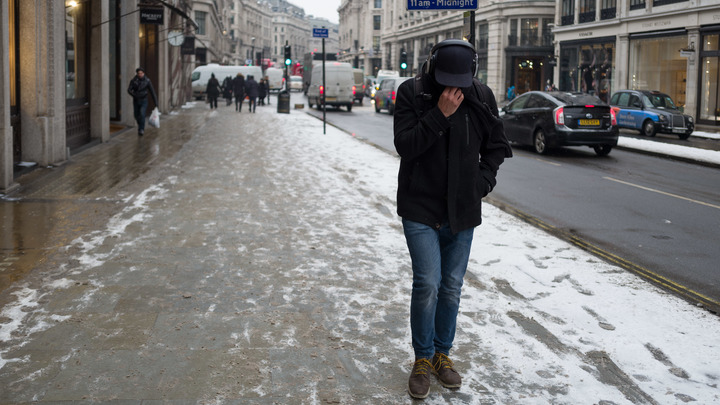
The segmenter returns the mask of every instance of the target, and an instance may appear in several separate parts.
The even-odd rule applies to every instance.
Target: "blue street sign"
[[[478,7],[478,0],[407,0],[407,9],[410,10],[476,10]]]
[[[313,37],[324,38],[328,38],[328,29],[318,28],[313,28]]]

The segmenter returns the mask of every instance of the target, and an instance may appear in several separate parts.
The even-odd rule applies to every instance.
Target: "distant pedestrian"
[[[265,76],[265,80],[267,93],[267,105],[271,105],[270,100],[270,81],[268,76]]]
[[[226,100],[226,105],[228,106],[232,104],[232,90],[233,92],[232,80],[233,80],[231,76],[227,76],[224,80],[222,84],[223,95]]]
[[[550,92],[553,91],[553,84],[552,84],[550,79],[548,79],[546,83],[545,90],[546,92]]]
[[[255,113],[257,98],[259,94],[259,85],[254,79],[254,75],[249,75],[245,83],[245,91],[249,99],[249,106],[250,112]]]
[[[259,83],[258,92],[259,90],[258,98],[259,96],[259,105],[264,106],[265,104],[265,99],[267,92],[267,84],[266,79],[262,78]]]
[[[515,86],[513,85],[511,85],[508,89],[507,93],[507,97],[508,101],[512,101],[516,96]]]
[[[214,74],[211,74],[211,78],[209,80],[206,88],[206,92],[211,109],[217,108],[217,100],[220,94],[220,82],[216,79]]]
[[[148,102],[147,98],[148,94],[152,96],[155,105],[158,105],[156,93],[149,78],[145,74],[145,70],[141,67],[136,68],[136,74],[133,79],[131,79],[127,92],[133,97],[134,117],[138,125],[138,135],[142,136],[144,133],[145,124]]]
[[[245,89],[244,91],[245,81],[244,76],[239,72],[233,80],[233,92],[235,99],[235,105],[236,111],[241,112],[245,96]]]

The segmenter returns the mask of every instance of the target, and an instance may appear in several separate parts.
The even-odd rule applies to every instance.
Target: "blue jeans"
[[[413,279],[410,316],[412,335],[412,343],[416,359],[433,357],[436,352],[449,354],[455,335],[457,317],[463,280],[467,267],[474,231],[473,227],[453,235],[448,224],[444,224],[439,230],[423,224],[403,219],[403,227],[412,263]]]
[[[133,99],[134,112],[134,116],[136,121],[138,125],[138,131],[144,131],[146,118],[146,112],[148,104],[147,98],[143,98],[139,99]]]

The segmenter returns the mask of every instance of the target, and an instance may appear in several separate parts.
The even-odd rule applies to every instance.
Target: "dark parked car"
[[[531,91],[523,94],[502,109],[502,118],[504,122],[506,135],[509,140],[516,143],[532,146],[537,153],[544,154],[551,148],[565,146],[591,146],[597,155],[602,156],[607,155],[618,142],[618,129],[616,125],[614,113],[609,106],[596,97],[582,93],[548,92]]]
[[[694,130],[694,122],[692,117],[681,112],[675,105],[671,97],[658,91],[636,90],[621,90],[613,94],[610,103],[616,112],[619,127],[639,130],[643,134],[650,137],[655,136],[657,132],[676,134],[682,139],[687,139]]]
[[[410,77],[390,77],[382,80],[377,91],[375,93],[374,99],[375,111],[379,113],[383,109],[387,109],[390,115],[394,115],[396,97],[397,91],[400,85],[405,81],[410,79]]]

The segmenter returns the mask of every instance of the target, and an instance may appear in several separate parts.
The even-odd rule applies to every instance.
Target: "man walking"
[[[251,113],[255,113],[256,106],[257,100],[259,93],[259,85],[254,79],[254,75],[249,75],[245,83],[245,92],[249,99],[249,109]]]
[[[403,82],[398,91],[394,121],[394,142],[401,159],[398,180],[397,203],[412,263],[413,278],[410,311],[410,320],[415,361],[408,382],[408,392],[414,398],[428,397],[431,382],[429,374],[434,374],[445,388],[460,388],[462,379],[449,356],[455,336],[461,289],[468,262],[475,227],[481,224],[481,199],[491,192],[496,183],[497,170],[504,160],[513,155],[497,113],[496,101],[491,89],[474,79],[477,67],[477,56],[473,47],[468,42],[452,39],[436,44],[420,72],[414,79]]]
[[[145,70],[141,67],[136,68],[136,74],[131,80],[127,91],[133,98],[133,103],[134,117],[138,126],[138,135],[142,136],[144,133],[146,114],[148,104],[147,95],[151,95],[156,106],[158,105],[156,93],[149,78],[145,74]]]

